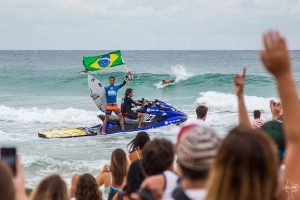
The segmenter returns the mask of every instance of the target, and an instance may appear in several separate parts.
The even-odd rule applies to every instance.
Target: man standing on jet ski
[[[125,116],[131,119],[135,119],[139,118],[138,127],[136,128],[141,128],[142,123],[144,119],[145,115],[144,113],[140,113],[136,111],[131,111],[132,107],[136,106],[140,106],[144,104],[140,103],[139,103],[133,100],[132,99],[133,93],[133,89],[131,88],[127,88],[124,95],[126,96],[122,99],[121,108],[123,116]],[[132,106],[133,105],[135,106]]]
[[[128,80],[130,73],[131,72],[127,72],[126,74],[126,78],[123,80],[122,84],[118,85],[115,86],[115,77],[110,77],[109,80],[110,85],[105,87],[104,88],[106,92],[106,96],[107,102],[106,109],[105,118],[103,122],[102,129],[102,134],[106,135],[105,131],[107,123],[108,120],[112,112],[112,111],[119,117],[119,121],[121,130],[124,130],[124,126],[123,117],[119,107],[118,108],[117,101],[117,93],[119,89],[125,85]]]

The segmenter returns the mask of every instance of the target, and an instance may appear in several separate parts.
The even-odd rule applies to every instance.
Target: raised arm
[[[242,75],[236,74],[234,77],[234,86],[235,92],[237,96],[238,100],[238,104],[239,120],[239,124],[242,125],[247,126],[252,128],[252,126],[249,120],[249,119],[244,101],[244,96],[243,92],[244,86],[244,82],[246,74],[246,67],[243,68],[243,73]]]
[[[131,72],[128,71],[126,74],[126,76],[123,81],[119,86],[119,89],[125,85],[126,83],[130,81],[132,76]]]
[[[99,187],[104,184],[105,184],[105,181],[108,177],[109,179],[110,166],[108,165],[104,165],[103,169],[102,170],[96,178],[96,181]]]
[[[283,175],[282,182],[280,182],[278,189],[278,194],[277,199],[287,199],[287,194],[291,192],[295,199],[300,199],[300,191],[299,189],[292,191],[290,184],[300,184],[300,162],[299,158],[300,146],[300,128],[299,124],[300,116],[300,105],[299,103],[296,85],[293,78],[291,65],[290,62],[290,58],[284,38],[277,32],[273,31],[269,31],[263,35],[263,39],[265,50],[260,52],[260,58],[266,69],[275,77],[284,113],[284,124],[283,122],[287,148],[284,160],[285,168]]]

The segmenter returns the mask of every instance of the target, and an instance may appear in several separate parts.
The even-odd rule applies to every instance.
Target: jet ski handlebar
[[[144,105],[151,106],[159,106],[160,104],[156,98],[154,101],[149,101],[143,98],[142,98],[139,100],[136,101]]]

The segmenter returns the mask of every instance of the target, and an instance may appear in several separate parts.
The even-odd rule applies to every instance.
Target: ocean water
[[[89,95],[87,80],[87,75],[78,73],[83,70],[82,56],[100,55],[109,51],[0,51],[0,146],[16,146],[25,171],[27,187],[34,187],[45,176],[51,173],[59,173],[69,186],[72,174],[88,172],[95,176],[101,171],[103,164],[109,164],[111,152],[116,148],[121,148],[126,151],[127,144],[135,137],[136,132],[125,134],[62,139],[42,139],[37,136],[38,131],[61,127],[93,126],[101,122],[95,117],[100,113],[94,105]],[[136,75],[131,83],[119,90],[118,97],[119,104],[127,86],[134,89],[134,98],[139,99],[143,97],[149,100],[160,99],[165,101],[188,114],[188,122],[196,119],[195,109],[198,105],[203,104],[209,107],[207,121],[220,136],[224,137],[229,130],[238,123],[237,102],[233,88],[233,75],[242,72],[243,65],[247,67],[247,73],[245,91],[245,99],[250,118],[253,118],[252,112],[256,109],[261,110],[263,119],[270,120],[271,116],[269,105],[270,99],[279,100],[274,80],[262,66],[257,51],[122,51],[127,68]],[[112,68],[92,74],[101,82],[108,85],[108,77],[116,76],[116,83],[121,83],[126,71],[124,65]],[[151,138],[163,137],[175,142],[179,127],[171,124],[171,126],[148,130]],[[295,79],[298,85],[300,80],[300,51],[291,51]],[[159,84],[162,79],[170,79],[176,78],[175,83],[164,86]]]

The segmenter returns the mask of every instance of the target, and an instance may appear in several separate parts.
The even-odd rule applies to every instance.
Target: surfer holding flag
[[[107,122],[112,112],[112,111],[119,117],[119,121],[121,129],[122,130],[124,130],[124,123],[122,114],[120,109],[117,103],[117,93],[119,89],[125,85],[128,80],[129,71],[126,73],[126,77],[120,85],[114,85],[115,83],[115,77],[110,77],[109,80],[109,84],[111,85],[104,87],[104,88],[106,92],[107,105],[106,106],[105,118],[102,125],[102,134],[106,134],[105,131]]]
[[[120,109],[117,103],[117,94],[118,90],[124,86],[127,83],[132,80],[132,76],[131,72],[129,72],[126,66],[126,64],[125,67],[127,71],[126,76],[122,83],[118,85],[115,85],[115,77],[111,76],[110,78],[109,76],[109,86],[104,87],[106,99],[106,103],[105,107],[101,110],[105,112],[105,118],[103,122],[102,127],[101,133],[106,134],[105,129],[106,131],[106,127],[109,117],[110,117],[112,112],[113,112],[118,116],[121,130],[124,130],[124,123],[122,114]],[[125,64],[123,60],[121,53],[121,51],[117,50],[119,51],[110,52],[110,53],[98,56],[88,57],[83,57],[83,64],[86,68],[86,72],[91,71],[96,71],[105,69],[116,66]]]

